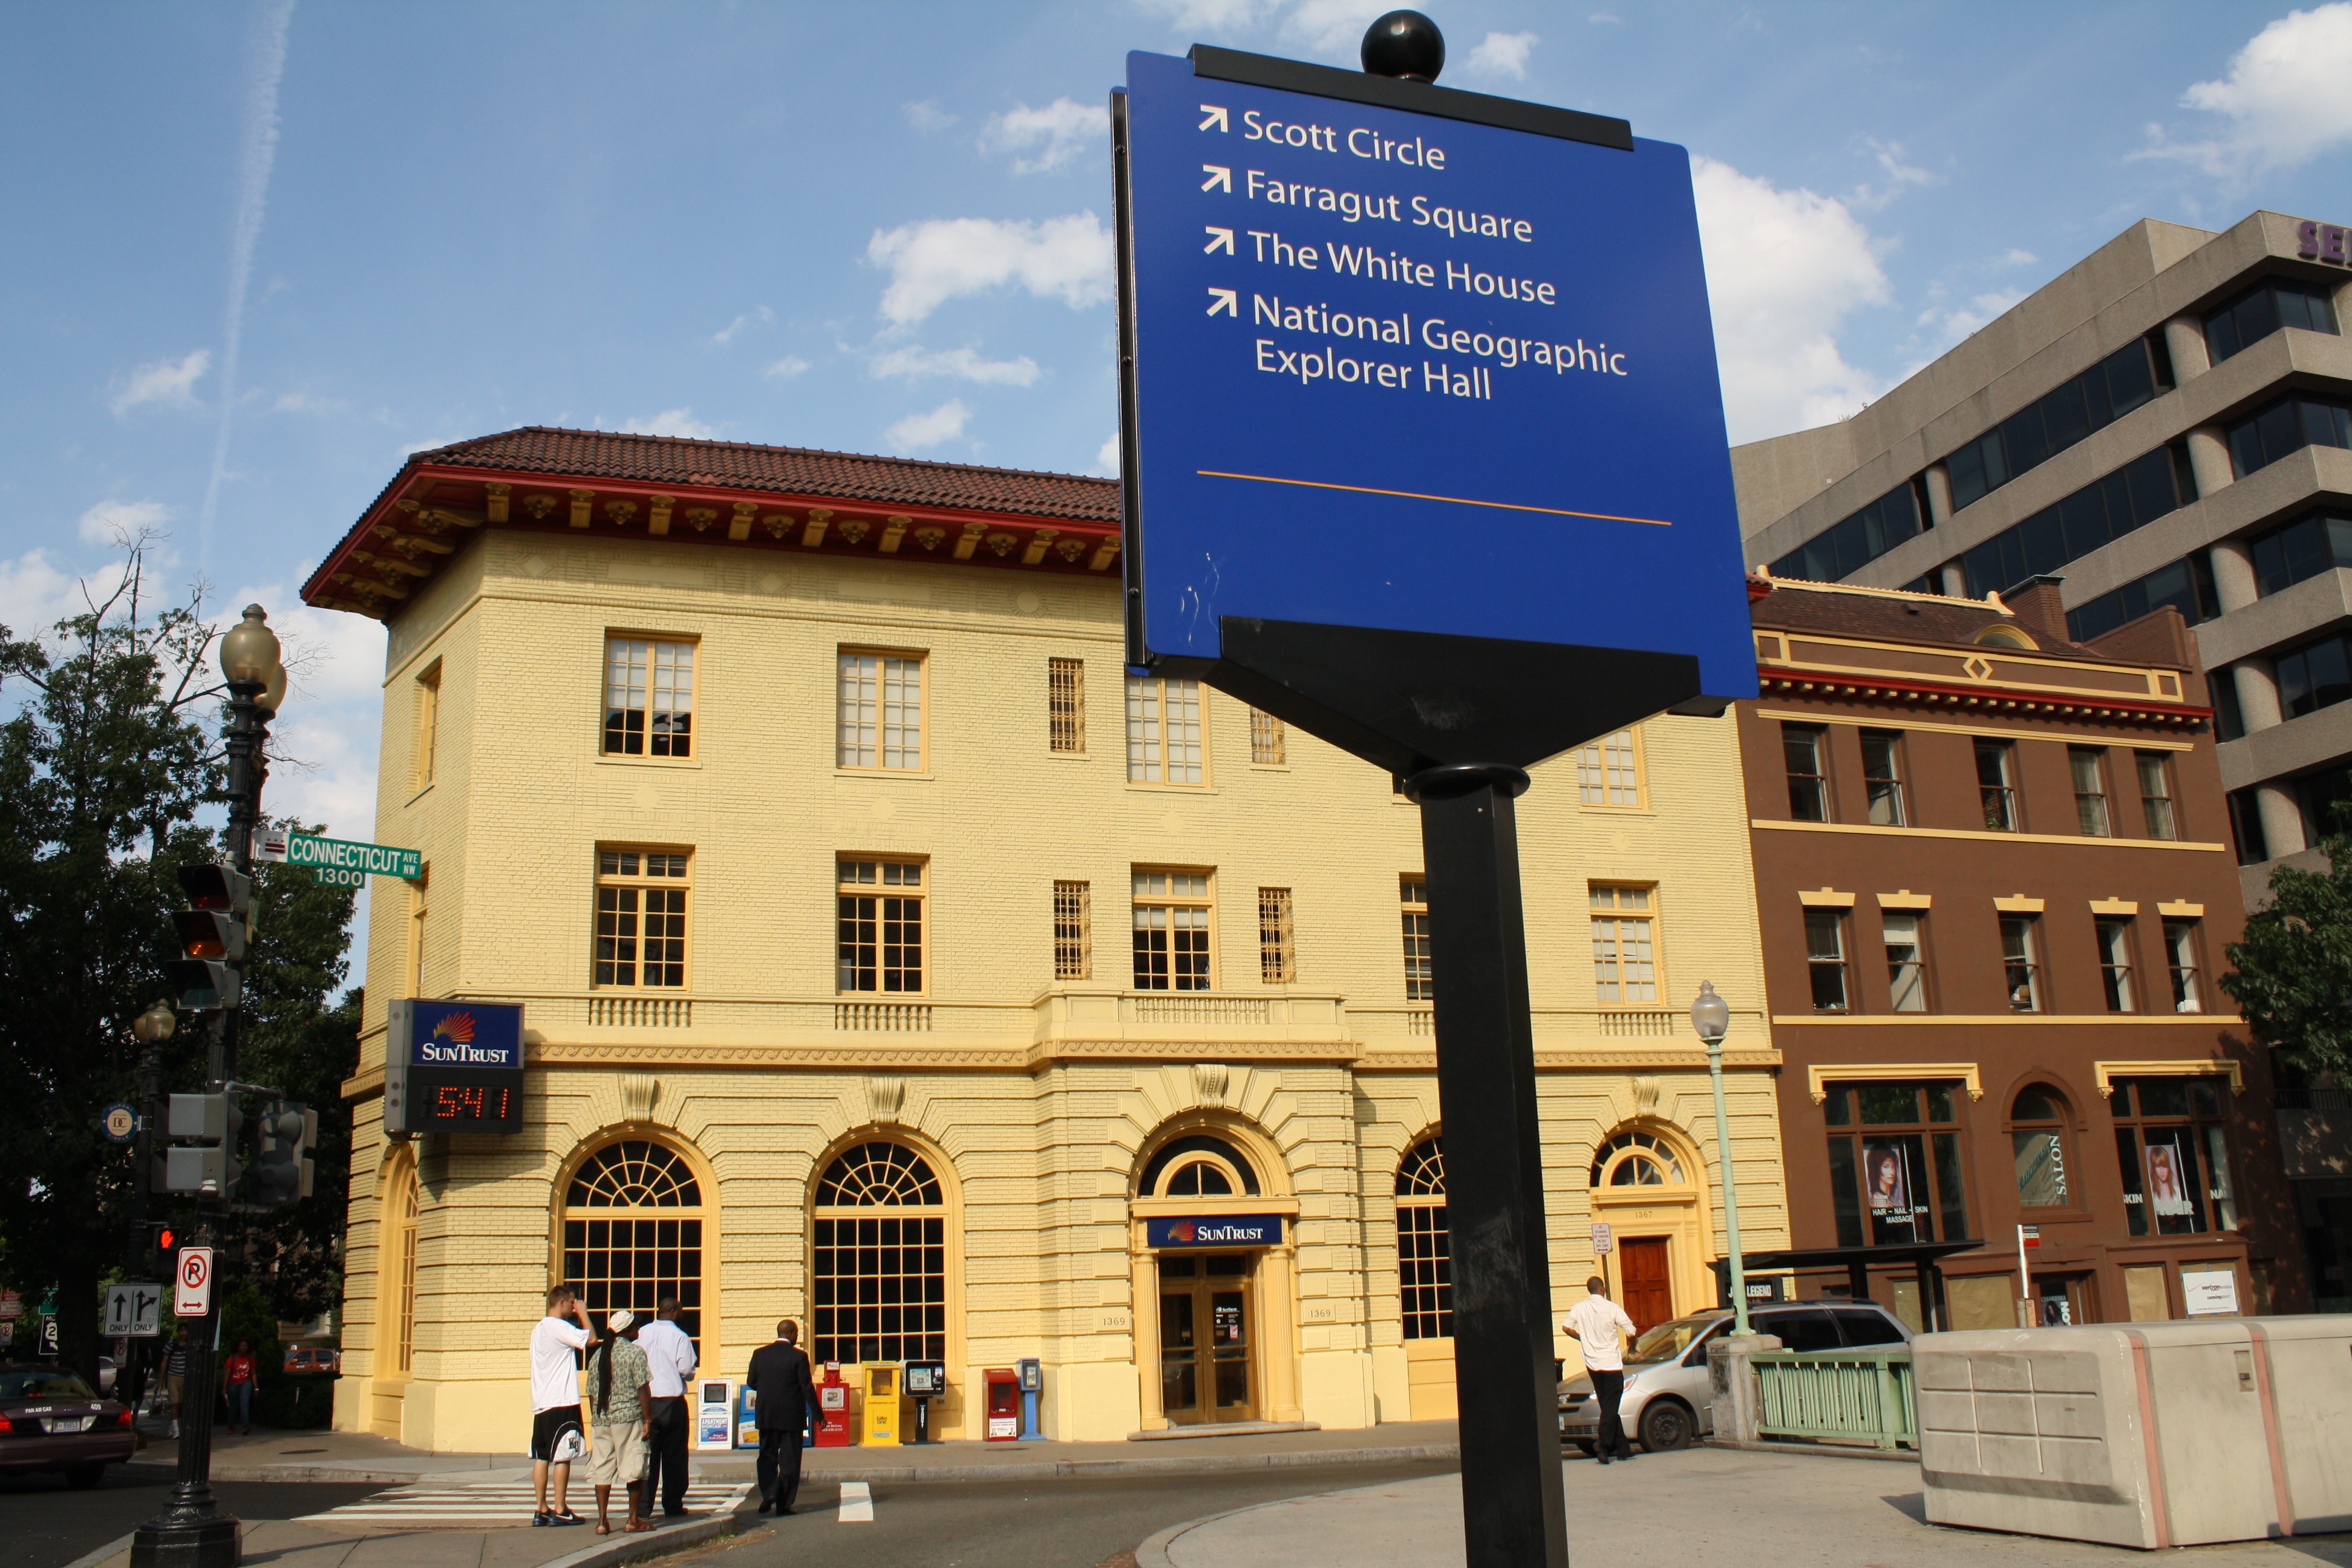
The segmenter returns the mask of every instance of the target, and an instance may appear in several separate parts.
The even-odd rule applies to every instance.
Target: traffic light
[[[167,1132],[173,1140],[191,1140],[194,1147],[173,1146],[165,1152],[165,1190],[175,1193],[226,1197],[235,1186],[243,1168],[236,1151],[244,1116],[236,1097],[231,1093],[174,1094],[169,1097]]]
[[[204,1013],[238,1005],[251,912],[252,879],[229,868],[211,863],[180,867],[177,875],[193,908],[174,913],[181,956],[167,966],[168,976],[184,1010]]]
[[[317,1114],[311,1108],[282,1100],[266,1107],[258,1122],[256,1152],[248,1195],[255,1206],[273,1207],[311,1195],[314,1166],[309,1153],[317,1142]]]
[[[169,1222],[150,1222],[147,1227],[148,1246],[145,1266],[167,1279],[174,1263],[179,1236],[178,1226]]]

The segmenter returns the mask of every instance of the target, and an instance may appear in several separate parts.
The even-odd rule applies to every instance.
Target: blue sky
[[[280,725],[291,757],[270,799],[354,837],[371,834],[382,635],[371,621],[302,611],[293,589],[412,448],[530,423],[644,430],[1105,473],[1114,411],[1105,97],[1130,47],[1180,52],[1196,39],[1350,65],[1364,22],[1385,7],[1331,0],[1131,0],[1029,5],[16,5],[0,22],[0,187],[12,240],[0,258],[0,621],[23,635],[69,609],[79,577],[104,571],[119,528],[157,529],[166,574],[225,610],[259,598],[309,659]],[[1450,39],[1447,83],[1613,113],[1695,153],[1732,433],[1745,440],[1841,417],[2142,216],[2222,227],[2258,205],[2341,222],[2352,217],[2352,5],[1789,5],[1467,2],[1430,7]]]

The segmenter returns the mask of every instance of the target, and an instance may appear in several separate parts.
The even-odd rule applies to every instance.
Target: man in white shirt
[[[1634,1323],[1609,1296],[1606,1279],[1596,1276],[1587,1279],[1588,1297],[1570,1309],[1562,1326],[1566,1334],[1579,1342],[1599,1406],[1598,1458],[1605,1466],[1614,1458],[1632,1458],[1634,1455],[1622,1429],[1618,1411],[1623,1388],[1623,1352],[1637,1333]]]
[[[656,1320],[640,1329],[637,1344],[646,1356],[649,1371],[649,1391],[654,1409],[654,1432],[646,1495],[649,1511],[658,1485],[665,1515],[672,1518],[687,1515],[684,1500],[688,1480],[688,1459],[690,1416],[685,1395],[698,1363],[694,1343],[677,1322],[681,1305],[674,1295],[658,1300]]]
[[[533,1526],[576,1525],[583,1521],[567,1507],[566,1497],[571,1463],[587,1454],[578,1387],[576,1353],[593,1342],[586,1311],[568,1287],[559,1285],[547,1291],[545,1315],[534,1326],[530,1338],[530,1382],[534,1415],[530,1447],[535,1499]],[[553,1479],[554,1506],[551,1511],[547,1505],[551,1471]],[[564,1321],[567,1313],[576,1321]]]

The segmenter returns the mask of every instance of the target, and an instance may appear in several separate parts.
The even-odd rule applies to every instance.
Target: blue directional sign
[[[1197,74],[1192,60],[1130,53],[1126,98],[1126,232],[1132,356],[1129,426],[1130,659],[1172,667],[1220,658],[1227,616],[1695,656],[1699,696],[1754,696],[1756,680],[1727,447],[1688,157],[1681,146],[1627,137],[1631,149]],[[1397,85],[1388,97],[1443,91]]]

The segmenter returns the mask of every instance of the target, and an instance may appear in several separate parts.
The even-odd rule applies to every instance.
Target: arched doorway
[[[1640,1331],[1713,1301],[1713,1292],[1707,1289],[1700,1170],[1695,1152],[1676,1132],[1661,1126],[1640,1125],[1619,1128],[1595,1148],[1588,1177],[1593,1221],[1610,1227],[1611,1251],[1599,1260],[1620,1303]]]
[[[413,1375],[417,1300],[417,1234],[421,1198],[415,1152],[410,1145],[397,1145],[384,1166],[381,1184],[377,1344],[373,1375],[370,1381],[369,1429],[397,1441],[402,1437],[406,1387]]]
[[[579,1292],[593,1321],[619,1308],[650,1317],[661,1299],[675,1295],[680,1305],[678,1324],[703,1352],[701,1311],[705,1303],[708,1214],[703,1182],[683,1152],[654,1138],[626,1138],[597,1147],[579,1164],[567,1184],[560,1224],[562,1279]]]
[[[1394,1178],[1401,1321],[1406,1359],[1409,1416],[1413,1420],[1454,1418],[1458,1409],[1453,1334],[1450,1238],[1441,1139],[1433,1133],[1410,1147],[1400,1163]]]
[[[810,1354],[819,1363],[947,1359],[949,1340],[948,1195],[929,1159],[901,1142],[871,1139],[841,1150],[825,1166],[815,1189],[812,1232]]]

